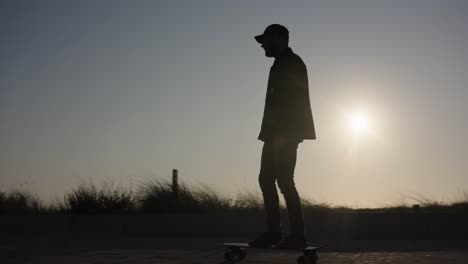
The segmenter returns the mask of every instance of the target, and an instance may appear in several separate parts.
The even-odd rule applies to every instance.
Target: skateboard
[[[289,249],[278,248],[274,246],[266,247],[252,247],[247,243],[223,243],[224,247],[226,248],[226,252],[224,254],[224,259],[229,262],[235,262],[240,261],[246,257],[247,253],[246,248],[262,249],[271,250],[290,250],[303,251],[303,255],[302,255],[297,258],[297,262],[300,264],[316,264],[318,259],[317,250],[322,247],[317,247],[309,246],[305,248]]]

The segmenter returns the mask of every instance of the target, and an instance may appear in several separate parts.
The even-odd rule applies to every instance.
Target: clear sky
[[[403,202],[408,195],[421,194],[433,199],[451,201],[468,189],[467,161],[468,147],[468,121],[466,117],[468,94],[468,2],[460,0],[380,1],[125,1],[96,1],[0,1],[0,190],[19,188],[33,191],[45,200],[59,197],[83,180],[90,179],[97,183],[110,180],[128,184],[147,178],[169,179],[173,168],[179,169],[180,179],[189,184],[203,183],[225,194],[233,194],[243,190],[259,191],[258,180],[262,142],[257,140],[263,111],[269,69],[273,62],[254,39],[270,23],[284,24],[290,30],[290,48],[304,60],[308,70],[310,99],[318,139],[299,144],[295,175],[296,185],[301,196],[318,202],[359,207],[380,206]]]

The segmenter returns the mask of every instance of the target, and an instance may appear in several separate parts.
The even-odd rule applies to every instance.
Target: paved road
[[[65,237],[61,236],[47,237],[0,237],[0,263],[32,263],[58,263],[62,264],[89,263],[103,264],[112,263],[162,263],[172,264],[179,263],[214,263],[218,264],[225,263],[223,258],[224,248],[220,245],[226,240],[221,238],[151,237]],[[394,263],[403,263],[407,264],[416,263],[442,263],[446,264],[457,263],[464,264],[468,263],[468,241],[325,241],[312,243],[326,243],[329,247],[320,252],[320,258],[319,263],[327,264]],[[300,252],[288,251],[270,251],[251,249],[247,258],[241,263],[296,263],[296,259]]]

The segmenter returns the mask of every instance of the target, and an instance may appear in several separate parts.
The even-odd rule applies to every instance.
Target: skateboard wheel
[[[248,253],[244,250],[241,250],[239,253],[239,260],[241,260],[245,258],[247,254]]]
[[[231,251],[225,252],[224,256],[225,260],[230,261],[239,261],[245,258],[247,254],[246,251],[242,250],[234,250],[236,251]]]
[[[297,263],[300,264],[304,264],[305,262],[304,256],[299,256],[297,259]]]
[[[225,252],[224,255],[225,260],[229,261],[233,261],[235,257],[233,253],[231,252]]]
[[[297,258],[297,262],[300,264],[316,264],[317,258],[316,256],[312,255],[310,256],[300,256]]]

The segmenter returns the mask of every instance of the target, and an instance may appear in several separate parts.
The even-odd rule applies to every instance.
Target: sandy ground
[[[0,263],[65,263],[69,264],[82,263],[203,263],[225,263],[223,256],[225,249],[222,245],[223,242],[232,242],[247,241],[247,238],[193,237],[158,237],[92,236],[12,236],[0,238]],[[319,263],[406,263],[461,263],[468,263],[468,241],[310,241],[309,245],[328,245],[319,254]],[[301,251],[279,251],[255,249],[249,249],[247,258],[240,263],[296,263],[296,258],[301,255]]]

